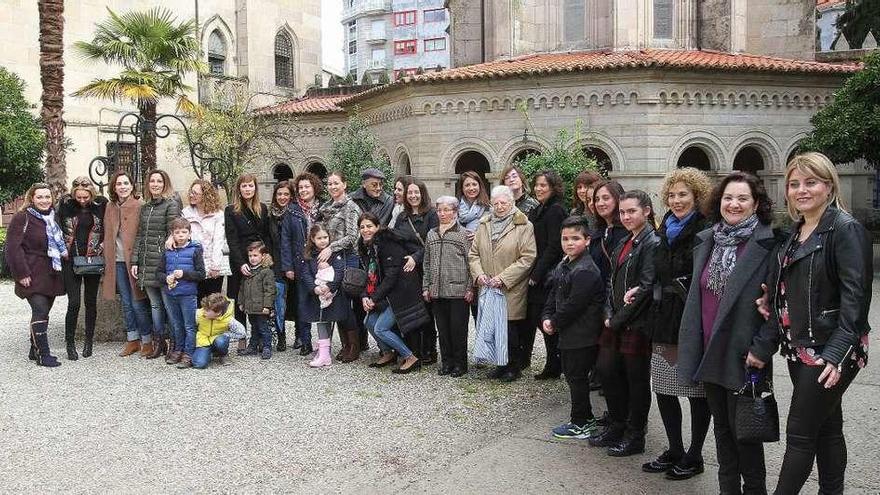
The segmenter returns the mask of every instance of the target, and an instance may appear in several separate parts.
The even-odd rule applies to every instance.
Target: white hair
[[[437,198],[434,205],[438,207],[442,204],[451,206],[454,210],[458,210],[459,206],[459,200],[452,196],[444,195],[446,196],[441,196]]]
[[[513,194],[511,190],[508,186],[503,185],[499,185],[494,187],[491,191],[491,199],[494,199],[499,196],[507,196],[510,201],[514,200]]]

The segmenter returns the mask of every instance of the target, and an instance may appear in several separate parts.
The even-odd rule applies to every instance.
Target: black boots
[[[588,443],[594,447],[609,447],[617,445],[622,440],[625,427],[624,423],[614,423],[612,422],[602,431],[598,434],[589,438]]]
[[[278,331],[277,336],[277,342],[276,349],[278,352],[282,352],[286,351],[287,347],[286,338],[286,333],[282,330],[283,331]]]
[[[34,355],[37,365],[47,367],[56,367],[62,365],[55,356],[52,356],[50,352],[47,335],[48,321],[31,322],[31,337],[33,344]]]
[[[85,332],[85,339],[82,353],[82,357],[87,358],[92,356],[94,335],[94,325],[90,330],[87,324]]]
[[[609,456],[618,457],[624,457],[643,453],[645,450],[645,430],[635,431],[628,430],[621,441],[616,445],[609,447],[607,453]]]
[[[300,348],[299,355],[302,356],[307,356],[313,353],[314,351],[313,347],[312,347],[311,343],[307,344],[302,344]]]
[[[67,356],[68,360],[73,361],[78,360],[79,356],[76,349],[75,342],[69,341],[65,343],[66,345]]]

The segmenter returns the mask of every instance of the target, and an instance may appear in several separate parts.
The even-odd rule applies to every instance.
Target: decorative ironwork
[[[193,141],[187,125],[179,116],[171,114],[161,114],[153,121],[149,121],[136,112],[128,112],[120,117],[116,129],[116,141],[113,146],[108,146],[107,155],[94,157],[89,165],[89,175],[94,184],[103,192],[113,174],[120,168],[127,170],[135,180],[143,182],[142,157],[140,146],[145,136],[151,135],[158,139],[168,138],[177,127],[172,128],[171,123],[176,122],[185,138],[190,160],[190,165],[197,177],[201,179],[209,178],[216,186],[224,185],[233,179],[234,169],[223,159],[212,156],[204,143]]]

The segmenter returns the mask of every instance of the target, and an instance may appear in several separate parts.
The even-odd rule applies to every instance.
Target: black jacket
[[[589,247],[591,256],[599,269],[606,284],[610,277],[613,264],[611,261],[611,255],[617,246],[627,239],[629,234],[625,228],[618,224],[613,224],[609,230],[605,227],[597,227],[591,234],[591,242]]]
[[[658,243],[654,253],[655,284],[653,288],[653,302],[651,319],[653,320],[652,343],[676,345],[682,316],[693,272],[693,251],[696,234],[709,226],[708,221],[697,211],[679,234],[674,243],[670,245],[666,231],[666,220],[673,212],[668,212],[664,217],[660,227],[657,231]]]
[[[560,261],[563,256],[560,234],[562,222],[569,216],[559,198],[554,196],[530,211],[528,217],[534,228],[537,255],[529,277],[530,283],[528,298],[529,303],[543,306],[547,293],[545,285],[552,270]]]
[[[57,210],[57,222],[61,228],[70,256],[70,261],[75,256],[100,256],[103,252],[104,222],[103,222],[107,199],[102,196],[96,196],[86,207],[81,207],[75,199],[68,196],[60,201]],[[88,211],[91,215],[90,221],[83,225],[79,225],[80,214]]]
[[[617,263],[626,241],[619,244],[612,253],[611,258],[614,262],[607,292],[606,315],[610,321],[610,329],[620,331],[627,327],[640,330],[649,335],[650,312],[647,310],[652,299],[655,275],[654,268],[654,251],[659,241],[652,225],[647,224],[641,232],[634,238],[632,248],[621,263]],[[632,303],[624,305],[623,298],[628,289],[639,287]]]
[[[242,265],[248,264],[248,258],[247,247],[251,242],[260,241],[266,245],[270,252],[272,252],[272,241],[270,231],[270,220],[266,204],[260,204],[261,213],[259,219],[246,207],[239,213],[235,213],[233,205],[228,205],[224,211],[225,230],[227,243],[229,250],[230,268],[233,274],[239,273]]]
[[[821,356],[828,362],[839,365],[850,355],[854,347],[860,344],[861,337],[870,331],[868,316],[872,294],[873,258],[872,244],[866,229],[848,213],[834,207],[828,207],[811,236],[797,248],[788,267],[781,271],[782,259],[792,242],[796,241],[801,223],[794,228],[792,234],[777,250],[769,268],[767,285],[770,289],[770,304],[773,316],[766,322],[751,349],[756,356],[768,362],[777,348],[780,337],[777,300],[780,278],[789,289],[786,294],[790,323],[790,335],[795,346],[822,347]]]
[[[391,218],[394,205],[394,200],[392,196],[383,191],[379,198],[374,198],[367,194],[363,186],[349,196],[361,209],[364,212],[371,212],[377,216],[382,226],[388,226]]]
[[[424,214],[411,214],[407,212],[403,212],[399,214],[395,221],[394,229],[401,237],[405,239],[405,248],[408,254],[412,256],[420,270],[424,259],[424,247],[427,240],[427,235],[430,230],[439,226],[439,218],[434,208],[430,208]]]
[[[604,283],[598,268],[587,251],[576,260],[572,262],[566,259],[561,260],[555,270],[541,320],[551,320],[555,329],[559,336],[559,349],[575,349],[597,345],[598,338],[603,328]]]

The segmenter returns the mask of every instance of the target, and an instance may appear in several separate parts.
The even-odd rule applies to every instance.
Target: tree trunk
[[[40,114],[46,133],[46,179],[58,193],[66,191],[66,167],[64,135],[65,123],[63,119],[64,95],[64,62],[63,58],[64,4],[63,0],[38,0],[39,20],[40,69],[42,89],[42,106]]]
[[[142,175],[141,180],[145,185],[146,172],[156,168],[157,164],[155,124],[157,114],[156,101],[141,100],[138,105],[141,117],[143,118],[145,127],[141,140],[141,146],[142,168],[140,172]]]

